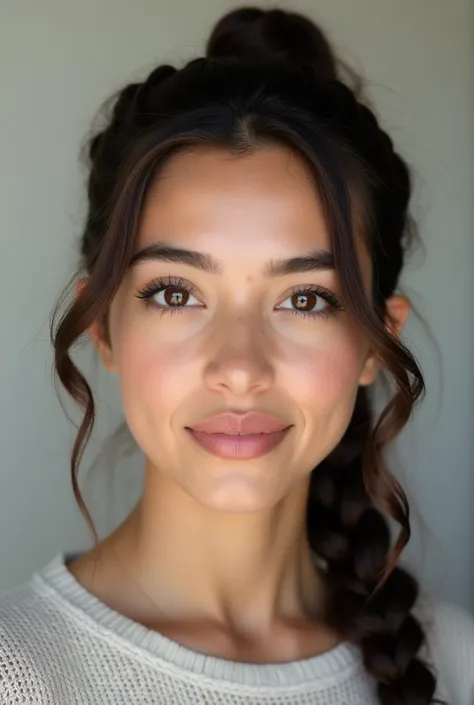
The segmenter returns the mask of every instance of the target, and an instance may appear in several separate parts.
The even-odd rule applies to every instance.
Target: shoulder
[[[36,591],[32,582],[28,582],[12,590],[0,594],[0,703],[24,703],[41,705],[51,701],[48,685],[48,665],[54,658],[54,653],[48,653],[47,644],[52,642],[44,638],[54,629],[54,606],[43,596]]]
[[[433,596],[424,596],[419,602],[414,612],[425,632],[426,638],[425,644],[420,655],[431,665],[437,677],[440,696],[445,698],[453,704],[474,705],[474,616],[465,609],[447,601]]]

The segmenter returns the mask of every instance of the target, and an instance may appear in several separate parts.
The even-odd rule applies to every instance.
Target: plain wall
[[[57,400],[52,382],[48,318],[55,301],[77,265],[80,233],[85,210],[84,171],[78,160],[79,150],[101,101],[129,81],[144,78],[156,63],[171,62],[179,65],[200,52],[211,25],[236,3],[213,0],[134,0],[28,1],[0,2],[0,173],[0,309],[1,331],[0,368],[0,590],[19,584],[58,552],[85,548],[91,540],[74,502],[69,478],[69,457],[74,431]],[[474,299],[473,176],[474,74],[473,6],[468,0],[312,0],[279,4],[306,12],[327,29],[342,57],[364,75],[383,122],[414,171],[413,209],[427,250],[411,257],[401,283],[428,325],[434,341],[414,314],[410,316],[404,335],[424,370],[428,395],[392,450],[394,467],[404,483],[413,506],[414,539],[405,556],[426,588],[474,611],[474,445],[473,304]],[[95,472],[87,493],[102,532],[121,517],[139,491],[143,459],[137,454],[120,462],[115,474],[109,457]],[[77,354],[99,396],[99,424],[84,460],[84,471],[121,418],[118,391],[100,369],[87,342]]]

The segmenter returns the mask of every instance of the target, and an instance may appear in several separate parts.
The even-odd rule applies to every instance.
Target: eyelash
[[[164,290],[170,287],[186,291],[193,296],[196,288],[180,278],[172,277],[154,279],[137,293],[136,297],[144,300],[145,306],[159,310],[162,314],[168,313],[172,315],[184,313],[186,308],[193,308],[185,306],[165,306],[159,305],[152,301],[152,297]],[[343,311],[344,307],[340,300],[330,291],[315,285],[306,286],[302,285],[294,288],[285,300],[296,294],[314,294],[323,299],[329,304],[329,309],[316,312],[287,309],[280,309],[304,318],[308,318],[315,319],[319,317],[329,318],[338,311]]]

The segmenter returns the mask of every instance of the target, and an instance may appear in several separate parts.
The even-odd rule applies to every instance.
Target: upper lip
[[[194,424],[190,428],[194,430],[209,433],[238,434],[267,433],[279,431],[289,427],[291,425],[280,418],[267,413],[254,411],[243,413],[238,413],[225,411],[208,417]]]

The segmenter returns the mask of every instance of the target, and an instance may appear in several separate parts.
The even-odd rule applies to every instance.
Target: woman
[[[78,466],[94,422],[94,394],[70,356],[73,344],[87,331],[106,369],[118,376],[126,422],[147,460],[142,499],[114,532],[85,552],[58,556],[27,583],[1,598],[1,703],[165,703],[306,704],[373,703],[415,705],[443,700],[453,705],[474,703],[474,624],[462,610],[421,594],[416,580],[396,563],[409,537],[408,505],[403,491],[384,463],[383,450],[405,425],[425,389],[421,370],[400,337],[411,303],[395,291],[408,245],[410,182],[408,169],[374,115],[338,77],[337,61],[321,31],[300,15],[246,8],[225,16],[211,33],[206,56],[180,68],[158,66],[144,82],[128,85],[118,96],[108,126],[90,141],[89,211],[82,239],[83,265],[68,310],[52,320],[56,373],[65,388],[85,409],[72,455],[72,483],[81,508],[94,529],[77,484]],[[393,397],[379,419],[372,418],[369,391],[376,378],[385,371],[393,382]],[[392,543],[388,517],[401,529]]]

